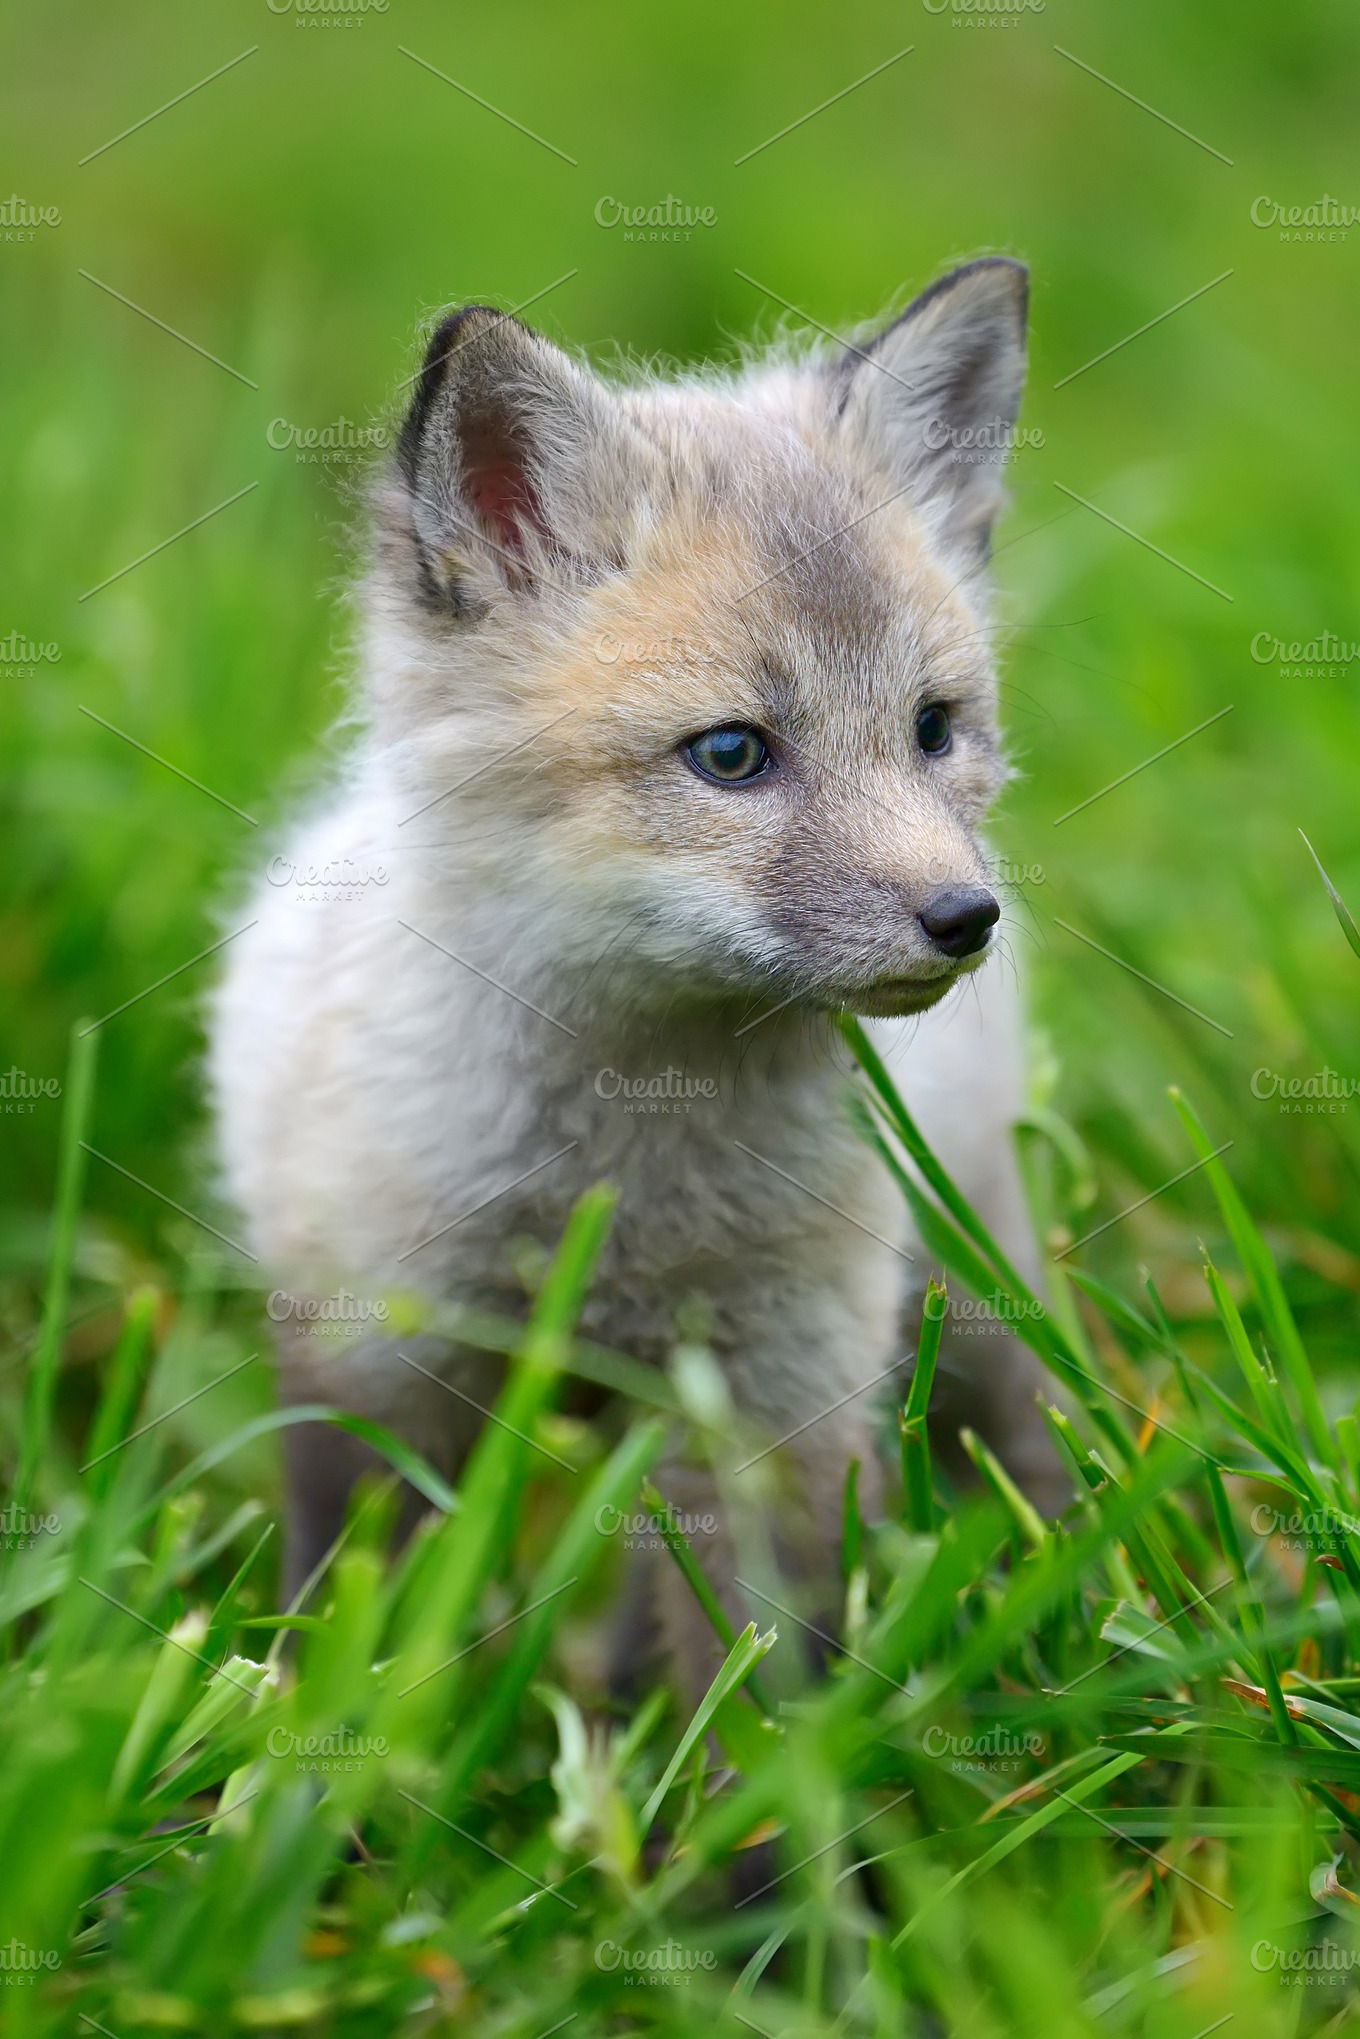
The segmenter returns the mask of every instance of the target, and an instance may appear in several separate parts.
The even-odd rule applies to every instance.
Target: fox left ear
[[[944,276],[914,300],[894,322],[862,348],[847,349],[833,370],[833,411],[838,436],[907,495],[928,518],[945,548],[969,566],[987,560],[992,525],[1004,496],[998,474],[1009,431],[1017,417],[1025,374],[1028,270],[1010,258],[992,257],[976,260]]]
[[[559,349],[506,314],[475,305],[445,319],[433,334],[397,449],[397,465],[426,590],[458,615],[481,615],[498,594],[530,595],[552,581],[594,579],[622,565],[630,532],[645,500],[649,469],[648,450],[609,391]]]

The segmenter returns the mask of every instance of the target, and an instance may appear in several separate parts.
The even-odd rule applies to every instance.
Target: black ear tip
[[[929,306],[961,289],[975,296],[980,292],[998,301],[1008,300],[1016,310],[1022,330],[1027,322],[1030,275],[1028,265],[1014,257],[996,255],[979,257],[948,272],[936,280],[908,306],[902,316],[907,319],[917,315]]]
[[[1027,321],[1031,279],[1028,265],[1019,259],[1005,256],[979,258],[977,262],[965,266],[963,273],[973,270],[993,272],[996,282],[1003,285],[1017,307],[1022,325]]]
[[[1026,264],[1014,257],[995,255],[976,258],[939,276],[863,347],[846,349],[834,367],[840,386],[839,402],[843,407],[852,375],[859,362],[883,348],[891,337],[931,310],[942,310],[948,299],[961,289],[976,301],[979,296],[990,299],[994,310],[1006,306],[1015,320],[1017,340],[1024,346],[1027,332],[1030,271]]]
[[[506,321],[507,315],[490,306],[472,305],[445,315],[436,326],[430,337],[412,401],[398,439],[398,460],[408,482],[414,485],[418,453],[430,412],[442,386],[449,360],[473,335],[479,323]]]
[[[953,273],[961,275],[976,271],[993,270],[1002,273],[1009,273],[1020,286],[1027,286],[1029,275],[1029,267],[1024,261],[1016,257],[1005,255],[993,255],[976,258]]]

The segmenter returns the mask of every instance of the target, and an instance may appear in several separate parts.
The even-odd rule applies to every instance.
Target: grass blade
[[[947,1306],[947,1289],[932,1276],[928,1279],[915,1364],[905,1405],[900,1416],[902,1470],[908,1525],[917,1533],[932,1533],[936,1520],[927,1417],[941,1341],[943,1317]]]
[[[1360,957],[1360,930],[1340,894],[1335,887],[1306,834],[1300,828],[1299,833],[1313,859],[1332,904],[1337,920],[1348,943],[1354,953]]]
[[[707,1730],[712,1717],[725,1700],[738,1690],[777,1640],[777,1630],[772,1628],[761,1636],[753,1620],[737,1638],[729,1654],[700,1703],[640,1816],[639,1827],[644,1834],[649,1830],[666,1796],[691,1752]]]
[[[674,1519],[671,1505],[649,1480],[641,1487],[641,1499],[656,1526],[658,1534],[725,1648],[729,1651],[736,1645],[736,1632],[692,1551],[687,1538]]]
[[[88,1131],[94,1092],[98,1031],[79,1022],[72,1031],[60,1141],[55,1214],[40,1342],[32,1364],[26,1395],[21,1453],[15,1486],[19,1506],[27,1506],[47,1451],[56,1378],[59,1369],[85,1174],[86,1152],[82,1143]]]
[[[1221,1162],[1214,1155],[1213,1144],[1194,1110],[1179,1090],[1173,1087],[1170,1096],[1201,1158],[1239,1259],[1250,1284],[1270,1342],[1298,1400],[1314,1452],[1324,1465],[1339,1471],[1338,1451],[1321,1405],[1310,1364],[1292,1316],[1274,1260]]]
[[[423,1458],[383,1426],[325,1404],[304,1404],[273,1410],[254,1418],[198,1456],[147,1503],[136,1520],[141,1524],[155,1516],[166,1502],[181,1493],[254,1439],[306,1422],[324,1422],[360,1438],[397,1470],[409,1483],[445,1515],[453,1515],[460,1506],[459,1497]]]
[[[112,1459],[113,1448],[125,1438],[139,1399],[154,1330],[159,1298],[156,1289],[142,1288],[128,1299],[123,1326],[109,1369],[108,1380],[85,1449],[85,1462],[90,1465],[90,1488],[97,1496],[106,1491],[118,1470]]]
[[[1139,1755],[1130,1753],[1116,1758],[1066,1789],[1065,1798],[1056,1798],[1038,1812],[1028,1817],[981,1856],[958,1872],[909,1920],[892,1942],[894,1949],[904,1944],[919,1928],[936,1908],[959,1890],[975,1881],[1069,1810],[1071,1800],[1081,1802],[1142,1760]]]
[[[515,1624],[513,1644],[489,1691],[480,1697],[473,1725],[448,1756],[438,1802],[447,1817],[479,1769],[491,1760],[512,1725],[517,1706],[539,1669],[553,1629],[571,1602],[565,1587],[588,1580],[600,1561],[606,1539],[596,1520],[604,1509],[624,1510],[633,1500],[641,1480],[665,1444],[666,1426],[656,1419],[636,1426],[624,1436],[578,1503],[555,1542],[550,1557],[534,1577],[525,1599],[532,1611]]]

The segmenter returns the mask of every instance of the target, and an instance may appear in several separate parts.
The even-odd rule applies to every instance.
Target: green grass
[[[795,1619],[735,1635],[712,1609],[728,1658],[693,1717],[660,1686],[629,1712],[609,1704],[589,1669],[589,1643],[620,1556],[610,1523],[648,1507],[702,1604],[713,1604],[649,1472],[669,1439],[726,1473],[745,1447],[717,1399],[685,1385],[713,1364],[691,1343],[678,1358],[670,1415],[639,1408],[612,1444],[553,1412],[566,1376],[606,1365],[572,1335],[613,1210],[607,1190],[581,1199],[519,1336],[498,1405],[454,1494],[394,1443],[395,1462],[443,1503],[399,1556],[390,1553],[394,1481],[363,1486],[320,1577],[278,1614],[258,1503],[225,1518],[213,1477],[264,1429],[313,1412],[250,1417],[186,1467],[169,1419],[189,1367],[180,1324],[159,1326],[154,1292],[136,1292],[78,1465],[65,1452],[37,1366],[25,1427],[30,1485],[0,1586],[6,1762],[0,1777],[0,1912],[11,1935],[9,2030],[545,2033],[553,2029],[837,2033],[1197,2034],[1230,2015],[1254,2035],[1332,2028],[1354,2002],[1351,1874],[1360,1823],[1360,1433],[1352,1416],[1330,1420],[1271,1255],[1218,1160],[1206,1165],[1245,1300],[1205,1261],[1217,1328],[1205,1356],[1186,1352],[1151,1280],[1136,1299],[1054,1266],[1052,1308],[1038,1305],[928,1149],[856,1022],[863,1128],[897,1174],[941,1275],[1000,1299],[1065,1393],[1049,1414],[1079,1497],[1059,1522],[1043,1522],[980,1445],[981,1487],[965,1497],[940,1485],[920,1418],[940,1320],[933,1312],[903,1416],[904,1483],[884,1522],[865,1523],[847,1485],[844,1611],[828,1671],[808,1673]],[[66,1167],[41,1353],[59,1351],[79,1177]],[[76,1037],[63,1150],[78,1151],[90,1105],[88,1037]],[[1214,1151],[1190,1104],[1177,1099],[1192,1149]],[[771,1701],[755,1673],[768,1655],[782,1696]]]
[[[1296,679],[1251,654],[1258,639],[1356,638],[1359,429],[1349,391],[1357,245],[1290,247],[1249,221],[1253,198],[1360,189],[1360,154],[1343,84],[1360,52],[1354,13],[1340,3],[1154,6],[1125,23],[1079,0],[986,35],[875,3],[840,37],[802,0],[783,26],[703,0],[679,35],[587,8],[576,18],[518,0],[505,29],[409,0],[329,41],[243,0],[207,24],[139,0],[118,15],[70,0],[61,48],[42,15],[18,8],[0,26],[0,89],[16,187],[62,212],[32,246],[0,247],[4,289],[0,630],[57,646],[57,660],[0,674],[0,812],[11,847],[0,935],[0,1018],[6,1066],[59,1080],[72,1021],[110,1015],[91,1145],[195,1211],[201,1182],[198,1009],[215,963],[194,960],[241,921],[235,904],[278,846],[277,825],[316,776],[347,673],[359,465],[309,465],[269,446],[270,423],[393,422],[424,318],[449,298],[517,304],[576,271],[525,315],[606,365],[615,350],[693,361],[787,318],[739,269],[831,327],[862,319],[968,252],[1011,248],[1034,267],[1033,366],[1023,422],[1044,436],[1008,470],[1013,504],[999,533],[1007,729],[1019,773],[996,820],[997,843],[1018,872],[1016,952],[1054,1059],[1055,1103],[1098,1160],[1109,1211],[1177,1172],[1180,1137],[1164,1093],[1180,1082],[1234,1147],[1231,1166],[1275,1240],[1324,1365],[1346,1353],[1360,1280],[1354,1113],[1311,1123],[1251,1094],[1253,1071],[1354,1070],[1348,989],[1300,828],[1344,892],[1360,889],[1350,761],[1359,735],[1354,663]],[[40,1231],[56,1185],[56,1109],[45,1100],[2,1124],[0,1268],[22,1313],[45,1264]],[[593,219],[598,196],[667,191],[718,213],[691,245],[631,249]],[[176,1226],[154,1200],[96,1161],[90,1201],[106,1253],[159,1255]],[[1159,1207],[1183,1219],[1143,1238],[1169,1286],[1196,1283],[1186,1232],[1211,1214],[1194,1178]],[[575,171],[421,70],[398,47],[413,49],[577,156]],[[910,41],[914,53],[744,166],[734,157]],[[1234,157],[1231,170],[1054,53],[1056,41]],[[238,68],[83,167],[78,158],[252,43]],[[91,285],[84,269],[259,384],[250,389]],[[1229,268],[1227,280],[1062,388],[1072,371]],[[1059,492],[1080,494],[1232,596],[1229,603]],[[1057,818],[1214,715],[1188,743],[1056,827]],[[232,506],[85,600],[105,578],[248,486]],[[1228,1029],[1231,1040],[1085,945],[1096,942]],[[1113,1270],[1124,1234],[1096,1249]]]
[[[329,36],[246,0],[208,11],[68,0],[0,19],[5,183],[62,216],[29,246],[0,242],[1,643],[12,630],[60,655],[0,669],[0,1062],[45,1088],[0,1121],[0,1504],[57,1522],[1,1558],[0,1946],[51,1952],[60,1965],[0,1997],[15,2032],[587,2033],[624,2030],[1014,2034],[1281,2035],[1343,2017],[1350,1987],[1253,1967],[1254,1945],[1348,1947],[1357,1806],[1356,1344],[1360,1265],[1357,1111],[1288,1110],[1263,1081],[1358,1075],[1352,918],[1359,895],[1357,665],[1258,658],[1261,640],[1357,639],[1356,239],[1296,246],[1250,224],[1253,199],[1360,201],[1353,88],[1360,28],[1345,3],[1055,1],[998,32],[875,0],[842,20],[799,0],[775,15],[698,0],[680,16],[515,1],[481,13],[407,0]],[[998,541],[1006,721],[1017,768],[994,831],[1012,866],[1033,1037],[1022,1159],[1046,1261],[1048,1312],[1023,1319],[1072,1415],[1053,1419],[1080,1498],[1062,1524],[1037,1523],[978,1444],[976,1493],[946,1492],[919,1420],[930,1353],[899,1438],[903,1491],[879,1525],[846,1496],[844,1652],[818,1684],[787,1618],[766,1658],[744,1639],[708,1737],[661,1691],[600,1734],[599,1638],[622,1553],[592,1527],[599,1496],[641,1510],[663,1431],[721,1462],[733,1441],[689,1415],[704,1356],[685,1346],[672,1380],[570,1336],[608,1210],[587,1200],[540,1294],[536,1328],[460,1319],[460,1333],[513,1356],[503,1413],[576,1467],[572,1478],[491,1425],[455,1496],[389,1438],[378,1447],[433,1500],[436,1526],[393,1558],[390,1494],[370,1489],[309,1603],[278,1627],[278,1431],[261,1297],[206,1189],[199,1005],[236,902],[327,760],[348,670],[360,465],[306,465],[269,445],[270,422],[393,424],[424,319],[449,300],[514,305],[566,277],[525,315],[594,358],[716,359],[788,316],[736,272],[841,329],[986,248],[1025,255],[1035,274],[1029,427]],[[861,1118],[898,1170],[941,1279],[1021,1296],[869,1067]],[[594,221],[602,194],[637,203],[671,193],[718,216],[687,245],[633,248]],[[323,1781],[268,1753],[268,1738],[344,1729],[387,1748]],[[591,1429],[553,1408],[572,1370],[615,1390],[618,1421]],[[403,44],[578,159],[567,166],[400,54]],[[910,43],[913,53],[740,167],[733,159]],[[80,158],[252,45],[234,70],[82,166]],[[699,1966],[633,1981],[621,1955],[672,1942]],[[1067,61],[1057,44],[1233,159],[1229,166]],[[247,376],[253,389],[117,303],[83,269]],[[1232,276],[1070,382],[1071,372],[1229,269]],[[230,507],[104,587],[125,565],[247,487]],[[1202,578],[1179,571],[1062,492],[1081,496]],[[927,1754],[980,1733],[1019,1753]]]

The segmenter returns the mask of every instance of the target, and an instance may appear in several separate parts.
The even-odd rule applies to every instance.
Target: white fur
[[[457,509],[457,471],[417,499],[415,539],[389,501],[385,560],[369,582],[361,694],[364,720],[344,786],[289,845],[287,863],[367,873],[345,896],[314,898],[264,878],[250,905],[257,924],[231,945],[213,1015],[210,1061],[225,1188],[271,1281],[300,1296],[412,1289],[522,1315],[514,1241],[554,1242],[580,1190],[602,1178],[620,1189],[618,1217],[585,1322],[593,1337],[659,1364],[675,1339],[677,1311],[701,1297],[737,1401],[772,1439],[820,1416],[797,1447],[811,1526],[831,1538],[846,1457],[870,1458],[871,1395],[822,1413],[901,1357],[903,1303],[927,1271],[893,1184],[846,1116],[847,1058],[743,870],[687,858],[684,785],[659,849],[631,797],[589,825],[562,813],[533,743],[538,685],[620,611],[627,580],[517,592],[473,535],[456,567],[480,605],[458,630],[412,601],[400,561]],[[840,440],[818,410],[823,385],[782,366],[765,381],[611,398],[567,367],[530,359],[517,339],[516,390],[541,367],[576,422],[540,462],[544,500],[598,505],[598,525],[580,541],[646,564],[668,517],[703,521],[716,447],[737,446],[738,498],[748,469],[798,510],[799,490],[816,483],[810,526],[897,459],[884,390],[858,383]],[[1016,996],[1006,967],[994,959],[920,1017],[870,1022],[882,1050],[939,1155],[1017,1260],[1033,1262],[1008,1135],[1022,1099]],[[831,793],[826,841],[844,826],[848,885],[880,859],[947,854],[966,880],[985,869],[971,819],[994,781],[965,745],[958,813],[911,762],[877,766],[873,798]],[[341,1402],[401,1427],[435,1460],[454,1467],[468,1439],[439,1392],[401,1361],[394,1338],[343,1346],[285,1341],[286,1392]],[[924,500],[865,525],[853,542],[870,587],[894,590],[912,558],[923,559],[921,591],[903,584],[900,664],[908,671],[944,587],[974,660],[984,627],[976,593],[939,565],[975,512],[948,524],[932,477]],[[684,1108],[629,1112],[610,1085],[675,1068],[693,1087]],[[825,747],[852,773],[867,739],[840,717],[833,681],[825,682]],[[873,681],[856,712],[867,732],[900,714]],[[454,1383],[482,1377],[469,1355],[442,1353],[435,1364]],[[601,741],[614,741],[607,670],[600,674]],[[900,337],[891,350],[901,372],[924,369]],[[606,416],[610,452],[579,420]],[[919,932],[901,968],[921,969]],[[1014,1372],[996,1342],[982,1358]]]

